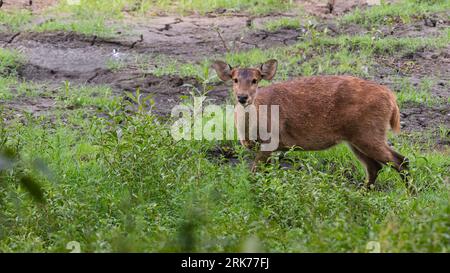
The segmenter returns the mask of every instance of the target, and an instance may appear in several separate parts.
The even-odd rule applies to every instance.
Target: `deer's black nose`
[[[248,98],[248,96],[246,95],[240,95],[242,96],[238,96],[238,99],[239,103],[244,104],[247,102]]]

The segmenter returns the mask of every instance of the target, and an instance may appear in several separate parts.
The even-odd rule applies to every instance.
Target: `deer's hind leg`
[[[406,187],[411,194],[415,194],[416,190],[415,189],[410,182],[410,178],[408,172],[408,159],[402,155],[390,148],[383,137],[382,141],[381,139],[366,139],[358,141],[352,141],[352,146],[354,146],[361,152],[371,159],[383,164],[388,164],[392,166],[400,175],[405,183]]]
[[[365,186],[370,189],[375,182],[378,175],[378,173],[382,168],[382,164],[375,160],[369,157],[362,152],[357,149],[354,145],[350,145],[351,148],[353,152],[361,162],[365,165],[366,169],[367,178],[367,182]]]
[[[256,172],[259,163],[267,163],[268,160],[272,152],[268,151],[258,151],[256,155],[256,157],[252,165],[251,170],[252,172]]]

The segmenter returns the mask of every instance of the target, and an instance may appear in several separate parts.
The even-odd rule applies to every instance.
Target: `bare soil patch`
[[[194,90],[201,90],[201,85],[195,78],[184,78],[177,76],[168,76],[156,77],[155,75],[149,74],[136,73],[131,71],[122,71],[119,73],[100,72],[98,76],[90,82],[96,84],[107,84],[111,86],[116,90],[127,91],[134,93],[138,88],[142,94],[151,94],[155,102],[154,108],[154,112],[163,115],[170,115],[171,109],[183,101],[183,97],[190,96],[191,92],[197,92]],[[212,91],[208,93],[208,98],[211,102],[219,104],[224,102],[228,96],[228,88],[223,86],[219,86]]]
[[[430,107],[423,105],[411,105],[404,107],[401,111],[401,119],[402,129],[409,131],[421,131],[425,129],[434,128],[440,125],[446,125],[448,128],[450,125],[450,108],[448,105],[438,106],[434,106]]]
[[[192,90],[192,86],[201,88],[199,83],[193,78],[182,78],[175,76],[157,77],[151,74],[134,71],[130,68],[116,72],[110,71],[107,67],[107,62],[115,58],[115,50],[120,55],[120,59],[126,63],[140,57],[148,57],[149,61],[148,65],[152,66],[152,56],[163,55],[170,59],[185,61],[203,60],[206,56],[222,55],[229,50],[247,50],[253,48],[265,48],[290,44],[295,42],[301,30],[284,29],[274,32],[269,32],[259,29],[250,29],[249,24],[260,26],[267,18],[229,17],[225,18],[211,17],[189,17],[181,18],[167,16],[154,18],[145,23],[137,24],[133,27],[134,35],[123,35],[113,38],[104,38],[64,32],[30,33],[0,33],[0,42],[4,47],[16,49],[25,55],[28,62],[20,69],[19,74],[24,80],[41,81],[57,86],[66,80],[80,84],[106,84],[112,87],[119,93],[125,91],[134,92],[138,86],[142,93],[154,95],[156,113],[166,114],[170,113],[170,109],[180,101],[180,96],[187,96]],[[228,94],[228,88],[220,84],[212,91],[207,94],[213,100],[224,102]]]
[[[450,97],[450,63],[448,57],[448,48],[442,50],[414,53],[412,60],[408,58],[394,58],[387,60],[379,60],[379,62],[383,61],[385,65],[381,65],[375,78],[376,81],[389,87],[396,92],[400,90],[398,84],[394,81],[400,76],[408,79],[413,88],[418,88],[424,79],[428,79],[432,81],[430,92],[434,99],[442,101],[442,104],[431,106],[408,103],[402,106],[400,110],[401,111],[402,129],[408,131],[421,131],[435,128],[440,125],[450,128],[450,107],[448,100]]]
[[[419,86],[421,81],[425,79],[430,79],[433,83],[430,91],[432,95],[444,101],[450,97],[450,47],[445,47],[445,48],[430,50],[421,49],[413,53],[402,56],[379,56],[376,60],[378,64],[375,68],[375,80],[380,83],[390,86],[394,91],[397,88],[393,79],[400,77],[407,77],[412,85],[415,87]]]
[[[3,121],[7,122],[10,120],[20,120],[23,122],[27,122],[27,115],[30,115],[34,117],[38,117],[42,116],[47,117],[54,117],[54,112],[58,107],[54,98],[47,97],[25,98],[21,97],[14,100],[0,101],[0,105],[2,105],[3,111],[4,116],[1,118],[5,119]]]
[[[144,73],[126,69],[115,72],[107,69],[97,68],[87,72],[65,71],[60,71],[52,70],[38,66],[29,64],[22,67],[19,71],[19,76],[29,80],[47,83],[55,88],[60,87],[63,82],[67,80],[75,84],[108,85],[115,91],[115,95],[123,96],[125,91],[135,93],[138,88],[143,95],[151,95],[155,102],[154,109],[154,113],[164,115],[168,115],[173,107],[181,102],[183,97],[190,96],[191,92],[195,92],[202,89],[201,83],[192,77],[184,78],[177,76],[166,76],[158,77],[150,73]],[[228,96],[228,88],[221,84],[208,93],[208,99],[213,102],[218,103],[223,103]]]

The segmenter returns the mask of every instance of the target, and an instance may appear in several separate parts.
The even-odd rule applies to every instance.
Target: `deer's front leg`
[[[234,115],[234,119],[237,132],[240,143],[245,147],[249,149],[253,149],[255,147],[257,134],[257,124],[254,120],[252,124],[247,116],[246,116],[244,108],[242,106],[238,105],[235,110]]]
[[[258,153],[257,151],[256,157],[253,163],[251,170],[253,173],[257,171],[257,168],[259,163],[266,163],[271,154],[271,152],[269,151],[259,151]]]

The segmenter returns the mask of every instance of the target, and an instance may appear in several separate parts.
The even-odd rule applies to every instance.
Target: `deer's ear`
[[[215,69],[216,72],[219,78],[223,81],[227,81],[231,79],[231,72],[233,68],[228,64],[222,61],[214,61],[212,64],[212,68]]]
[[[262,78],[266,80],[270,80],[275,76],[277,69],[277,64],[278,64],[277,60],[273,59],[266,61],[263,65],[262,63],[259,69],[261,73]]]

